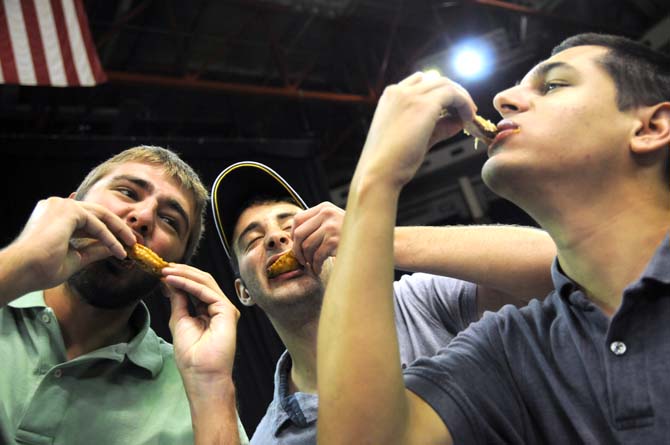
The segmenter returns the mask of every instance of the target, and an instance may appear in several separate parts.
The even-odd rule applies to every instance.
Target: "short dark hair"
[[[613,78],[617,91],[617,105],[620,111],[624,111],[640,106],[647,106],[670,100],[670,57],[652,49],[640,42],[620,36],[592,33],[585,33],[576,35],[566,39],[552,50],[552,56],[572,47],[593,45],[608,48],[607,54],[598,61],[608,74]]]
[[[276,195],[266,194],[268,195],[261,194],[257,194],[247,199],[237,210],[234,217],[235,225],[244,211],[252,207],[269,204],[280,203],[286,203],[297,206],[297,205],[294,199],[288,195],[284,197],[277,197]],[[231,249],[230,262],[234,273],[237,278],[240,278],[239,265],[235,249],[235,244],[233,239],[231,239],[230,248]]]

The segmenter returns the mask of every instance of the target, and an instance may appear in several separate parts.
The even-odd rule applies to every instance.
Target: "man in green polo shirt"
[[[246,436],[237,416],[232,378],[236,325],[239,314],[209,274],[187,265],[201,238],[207,192],[196,173],[175,154],[159,147],[140,146],[125,151],[94,168],[70,199],[52,198],[39,202],[20,236],[0,252],[0,355],[3,361],[0,382],[0,444],[184,444],[218,439],[223,443],[246,442]],[[174,349],[150,330],[148,309],[140,300],[159,286],[171,300],[172,310],[170,325],[175,341]],[[127,264],[125,248],[137,242],[144,244],[171,263],[158,278]],[[187,295],[198,299],[198,318],[191,317],[187,310]]]

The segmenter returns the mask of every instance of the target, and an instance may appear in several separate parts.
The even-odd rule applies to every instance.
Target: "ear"
[[[650,106],[640,107],[637,112],[640,121],[635,133],[631,140],[631,150],[637,154],[649,154],[658,150],[666,148],[670,145],[670,102],[663,102]]]
[[[234,283],[236,293],[239,300],[242,304],[249,307],[256,305],[246,288],[243,282],[240,278],[237,278]]]

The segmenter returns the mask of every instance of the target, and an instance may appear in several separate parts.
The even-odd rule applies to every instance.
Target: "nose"
[[[493,104],[497,111],[504,117],[511,114],[524,111],[529,107],[522,94],[522,87],[518,85],[502,91],[497,94],[496,95],[493,100]]]
[[[266,248],[269,250],[282,250],[288,246],[289,246],[291,240],[289,235],[286,231],[279,229],[275,229],[267,233],[265,240]]]
[[[139,232],[144,237],[149,236],[153,231],[155,223],[156,213],[157,206],[153,204],[144,202],[137,205],[131,210],[127,216],[127,222],[130,227],[137,232]]]

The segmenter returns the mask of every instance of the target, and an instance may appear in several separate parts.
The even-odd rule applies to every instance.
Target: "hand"
[[[428,149],[437,142],[452,136],[462,129],[462,121],[473,120],[476,107],[466,90],[456,83],[444,77],[415,73],[397,84],[386,88],[378,104],[358,166],[359,171],[373,180],[390,181],[395,187],[401,187],[412,178],[420,166]],[[449,109],[451,116],[443,117],[443,109]]]
[[[342,209],[329,202],[323,202],[316,206],[301,212],[295,215],[292,234],[293,248],[299,263],[310,266],[315,274],[319,275],[326,259],[336,254],[345,213]]]
[[[22,263],[20,279],[29,284],[30,290],[50,288],[63,282],[73,274],[90,263],[112,256],[122,259],[127,256],[123,244],[130,246],[136,242],[135,235],[122,219],[107,209],[97,204],[65,198],[52,197],[38,202],[20,236],[6,250],[17,254],[11,257]]]
[[[196,268],[182,264],[172,263],[163,269],[164,293],[170,298],[172,311],[169,324],[172,333],[177,365],[187,388],[193,388],[197,391],[212,391],[211,383],[229,382],[232,377],[232,373],[236,343],[236,327],[240,314],[238,310],[227,298],[211,275]],[[196,316],[191,316],[188,311],[188,295],[195,298]]]

